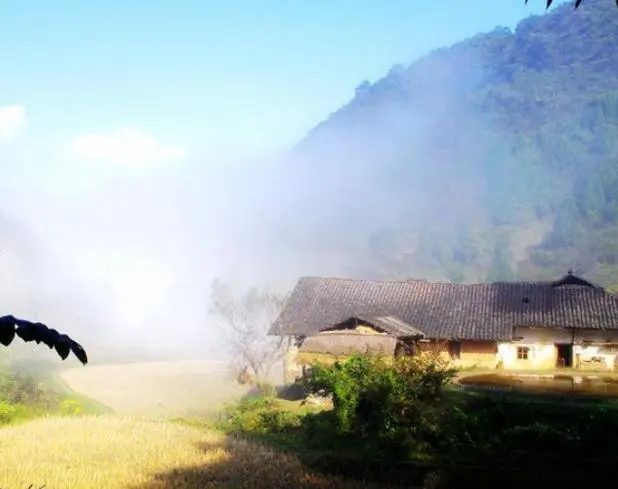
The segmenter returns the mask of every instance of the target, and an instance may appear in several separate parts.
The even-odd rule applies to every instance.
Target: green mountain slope
[[[541,16],[528,17],[513,32],[503,27],[436,51],[406,67],[395,66],[386,77],[373,84],[362,82],[352,100],[311,131],[290,153],[287,162],[288,187],[298,189],[288,203],[284,239],[300,253],[331,257],[338,273],[374,277],[420,276],[435,280],[472,281],[545,278],[562,274],[570,267],[606,285],[618,283],[618,50],[618,14],[612,2],[590,0],[576,12],[567,4]],[[290,218],[302,210],[303,220]]]

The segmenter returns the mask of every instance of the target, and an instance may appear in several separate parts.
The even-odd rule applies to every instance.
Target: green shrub
[[[262,435],[283,433],[286,429],[300,426],[301,422],[301,415],[286,410],[279,407],[276,399],[271,397],[255,397],[244,400],[237,404],[229,406],[224,410],[219,427],[229,432],[253,435]]]
[[[618,412],[608,404],[580,403],[576,405],[563,403],[560,399],[537,401],[510,396],[498,398],[476,394],[464,395],[442,419],[440,435],[434,442],[437,463],[443,487],[490,487],[503,486],[506,479],[513,487],[530,486],[538,487],[552,485],[568,487],[587,486],[604,477],[604,467],[611,467],[617,460],[614,452],[608,449],[618,428]]]
[[[333,395],[333,410],[296,414],[285,410],[285,402],[269,397],[258,397],[246,400],[226,410],[225,427],[228,431],[258,436],[262,439],[296,451],[310,463],[316,460],[347,460],[356,474],[376,462],[376,467],[385,462],[402,462],[401,469],[410,480],[424,480],[426,487],[466,488],[563,486],[582,487],[603,478],[618,458],[611,449],[618,426],[618,410],[609,403],[569,403],[544,397],[488,394],[444,388],[456,372],[437,356],[407,357],[390,362],[363,355],[329,366],[315,364],[308,380],[309,390]],[[374,475],[379,478],[384,476],[381,472]]]
[[[14,404],[10,404],[4,401],[0,401],[0,425],[4,425],[9,424],[15,421],[23,419],[29,417],[29,411],[27,407],[22,405]]]
[[[4,401],[10,404],[18,404],[25,405],[37,410],[44,411],[52,410],[58,406],[60,401],[60,396],[48,383],[44,382],[45,379],[29,374],[12,371],[5,371],[0,376],[0,400]]]
[[[0,424],[19,419],[30,418],[50,413],[68,416],[83,414],[85,410],[84,404],[79,399],[67,397],[66,393],[59,392],[57,384],[50,374],[35,374],[12,370],[9,366],[0,370]]]
[[[334,415],[336,422],[335,429],[340,434],[355,434],[361,437],[380,441],[399,453],[427,450],[429,442],[438,435],[442,402],[443,388],[457,372],[436,355],[426,355],[396,359],[392,363],[371,355],[359,355],[350,358],[345,362],[338,362],[330,366],[317,364],[313,366],[308,386],[313,392],[324,391],[333,395]]]
[[[66,399],[61,402],[59,407],[59,411],[62,416],[75,416],[80,415],[84,413],[84,408],[82,404],[79,400],[73,399]]]
[[[291,428],[299,427],[301,424],[301,416],[292,412],[281,409],[273,409],[262,412],[259,414],[260,420],[260,429],[267,433],[281,433]]]

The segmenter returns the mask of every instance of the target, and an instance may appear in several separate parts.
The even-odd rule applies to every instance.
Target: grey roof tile
[[[391,323],[402,322],[432,338],[491,340],[511,339],[514,326],[618,330],[618,297],[569,273],[557,282],[526,282],[475,284],[434,283],[415,281],[370,281],[338,278],[304,277],[299,280],[280,315],[271,328],[270,334],[311,335],[354,317],[371,322],[377,318],[392,317]]]

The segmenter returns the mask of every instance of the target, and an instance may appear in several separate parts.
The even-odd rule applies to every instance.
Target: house
[[[303,367],[321,358],[337,359],[361,351],[368,351],[390,356],[402,352],[435,348],[459,366],[514,369],[553,369],[559,367],[586,368],[590,366],[613,368],[618,349],[618,297],[570,272],[559,280],[543,282],[509,282],[478,284],[433,283],[422,281],[371,281],[339,278],[303,277],[297,283],[278,318],[271,327],[269,334],[292,338],[294,346],[286,356],[287,377],[299,375]]]

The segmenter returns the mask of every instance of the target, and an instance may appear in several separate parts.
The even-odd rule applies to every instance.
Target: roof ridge
[[[436,285],[448,285],[464,287],[469,286],[513,285],[551,285],[556,282],[550,280],[528,281],[506,281],[484,282],[462,283],[443,281],[431,281],[425,280],[403,279],[398,280],[390,279],[376,280],[337,276],[319,276],[312,275],[308,276],[301,276],[298,281],[307,280],[322,280],[348,282],[360,283],[399,284],[413,284]]]
[[[462,285],[467,285],[465,284],[458,284],[451,282],[433,282],[424,280],[402,279],[398,280],[392,279],[376,280],[347,277],[337,276],[315,276],[301,276],[298,280],[325,280],[340,281],[370,283],[384,283],[407,284],[413,284],[417,283],[422,284],[439,284]]]

